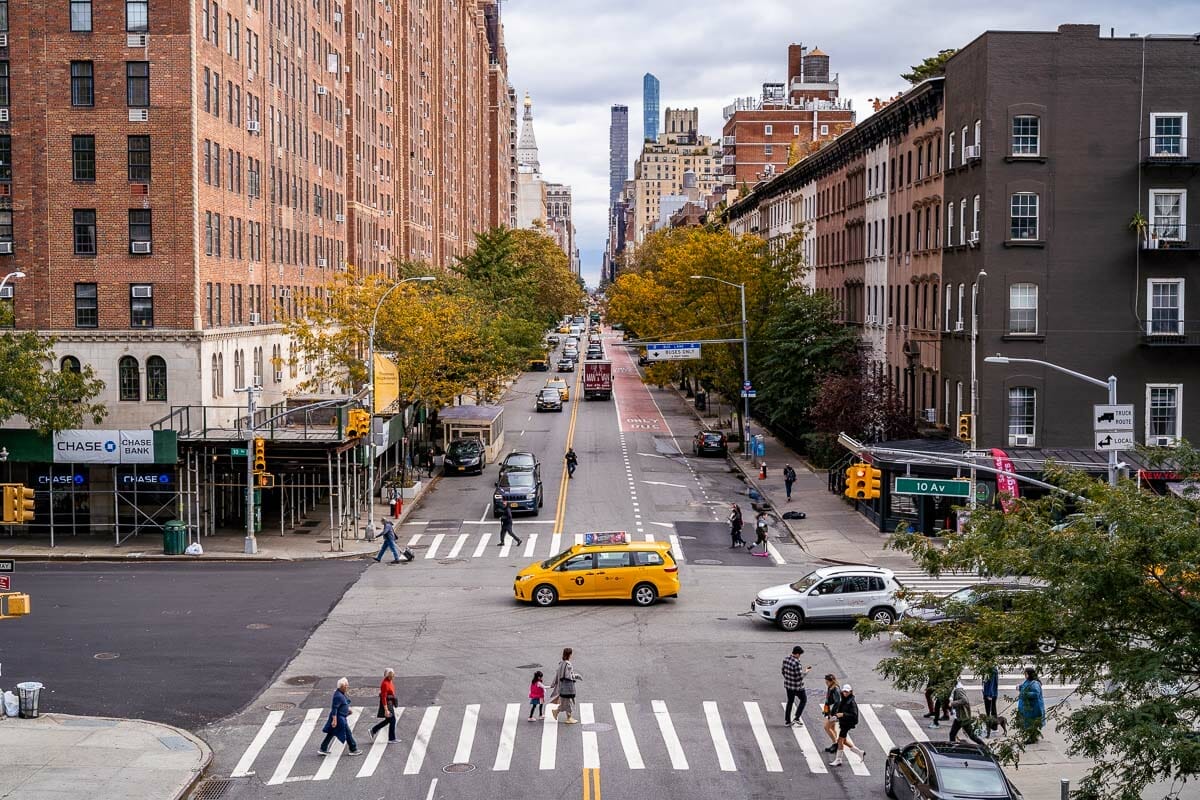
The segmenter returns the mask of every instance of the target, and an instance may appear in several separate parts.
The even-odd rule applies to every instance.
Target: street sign
[[[742,389],[745,391],[749,391],[753,389],[752,383],[748,379],[742,383]]]
[[[15,560],[11,559],[0,560],[0,573],[11,573],[15,572]]]
[[[1134,431],[1134,404],[1112,405],[1094,404],[1093,409],[1094,432]]]
[[[904,478],[898,477],[895,481],[894,493],[900,494],[923,495],[958,497],[967,498],[970,494],[970,481],[952,479]]]
[[[701,358],[701,344],[697,342],[680,342],[676,343],[646,343],[647,358],[652,361],[671,360],[693,360]]]
[[[11,587],[11,580],[10,576],[6,575],[0,575],[0,591],[9,591]]]
[[[233,457],[248,457],[248,448],[238,448],[234,447],[236,448],[231,448],[230,455]]]
[[[1133,431],[1098,431],[1094,433],[1096,451],[1107,451],[1130,450],[1136,447]]]
[[[744,390],[740,392],[742,398],[756,398],[757,394],[755,390]]]

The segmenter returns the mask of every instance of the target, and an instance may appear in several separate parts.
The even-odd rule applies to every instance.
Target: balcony
[[[1139,338],[1140,344],[1145,347],[1200,347],[1200,324],[1194,323],[1189,325],[1181,322],[1177,323],[1165,324],[1161,322],[1147,322],[1145,328]]]
[[[1141,245],[1141,250],[1158,252],[1169,251],[1182,251],[1195,252],[1200,251],[1200,224],[1183,225],[1157,220],[1151,222]]]
[[[1150,167],[1177,166],[1200,166],[1200,142],[1196,142],[1196,137],[1187,137],[1179,135],[1148,136],[1141,141],[1141,159],[1143,166]]]

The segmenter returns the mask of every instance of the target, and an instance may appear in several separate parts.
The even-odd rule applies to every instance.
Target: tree
[[[1071,753],[1096,762],[1074,793],[1078,800],[1136,800],[1149,784],[1165,780],[1171,788],[1163,797],[1195,797],[1195,788],[1184,788],[1200,776],[1200,503],[1196,497],[1157,496],[1125,480],[1116,488],[1078,473],[1050,468],[1047,479],[1082,498],[1071,503],[1056,493],[1042,499],[1017,501],[1009,513],[990,508],[973,511],[967,534],[948,536],[944,548],[914,534],[894,536],[892,545],[911,554],[920,566],[934,574],[965,569],[996,576],[1022,576],[1039,589],[1018,593],[1009,607],[981,601],[958,623],[933,625],[906,618],[896,627],[905,636],[893,638],[893,653],[876,668],[902,690],[920,690],[930,675],[981,674],[1019,658],[1058,682],[1079,684],[1074,696],[1046,709],[1067,739]],[[994,746],[998,756],[1011,764],[1020,761],[1022,742],[1007,738]],[[858,629],[863,638],[882,634],[883,628],[866,622]],[[963,611],[948,600],[929,601],[935,605]],[[1053,652],[1038,652],[1033,643],[1041,643]],[[1081,513],[1060,520],[1073,507]],[[1185,455],[1195,465],[1194,450]]]
[[[946,62],[958,51],[954,48],[941,50],[934,56],[925,58],[922,63],[911,67],[909,72],[900,74],[902,78],[914,86],[927,79],[944,75]]]
[[[0,386],[5,387],[0,394],[0,424],[18,414],[23,416],[32,429],[47,435],[63,430],[81,427],[86,419],[98,425],[108,413],[104,404],[93,402],[106,385],[96,377],[93,368],[85,363],[79,371],[54,368],[56,339],[31,332],[11,332],[0,335]],[[0,309],[0,316],[7,315],[11,321],[11,309]],[[6,320],[0,319],[0,323],[9,324]]]
[[[911,415],[905,407],[900,397],[885,375],[859,356],[848,359],[845,371],[828,374],[820,383],[816,393],[818,398],[810,410],[809,417],[815,430],[832,437],[843,432],[861,440],[870,442],[909,438],[916,435],[916,428]]]

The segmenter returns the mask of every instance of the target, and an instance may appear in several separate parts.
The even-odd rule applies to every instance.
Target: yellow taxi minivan
[[[560,399],[564,402],[569,401],[569,388],[567,382],[561,378],[552,378],[546,381],[545,388],[554,388],[558,390],[560,395]]]
[[[531,565],[518,572],[514,582],[514,593],[517,600],[545,607],[553,606],[560,600],[595,599],[630,599],[638,606],[650,606],[661,597],[677,597],[680,589],[678,566],[667,542],[629,542],[623,531],[597,534],[585,534],[584,544],[578,544],[551,558]]]

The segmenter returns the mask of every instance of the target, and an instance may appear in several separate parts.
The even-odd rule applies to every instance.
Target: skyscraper
[[[614,104],[611,108],[610,139],[610,208],[617,201],[624,183],[628,176],[628,107],[620,104]]]
[[[645,73],[643,80],[644,141],[656,141],[659,130],[660,82],[652,73]]]

